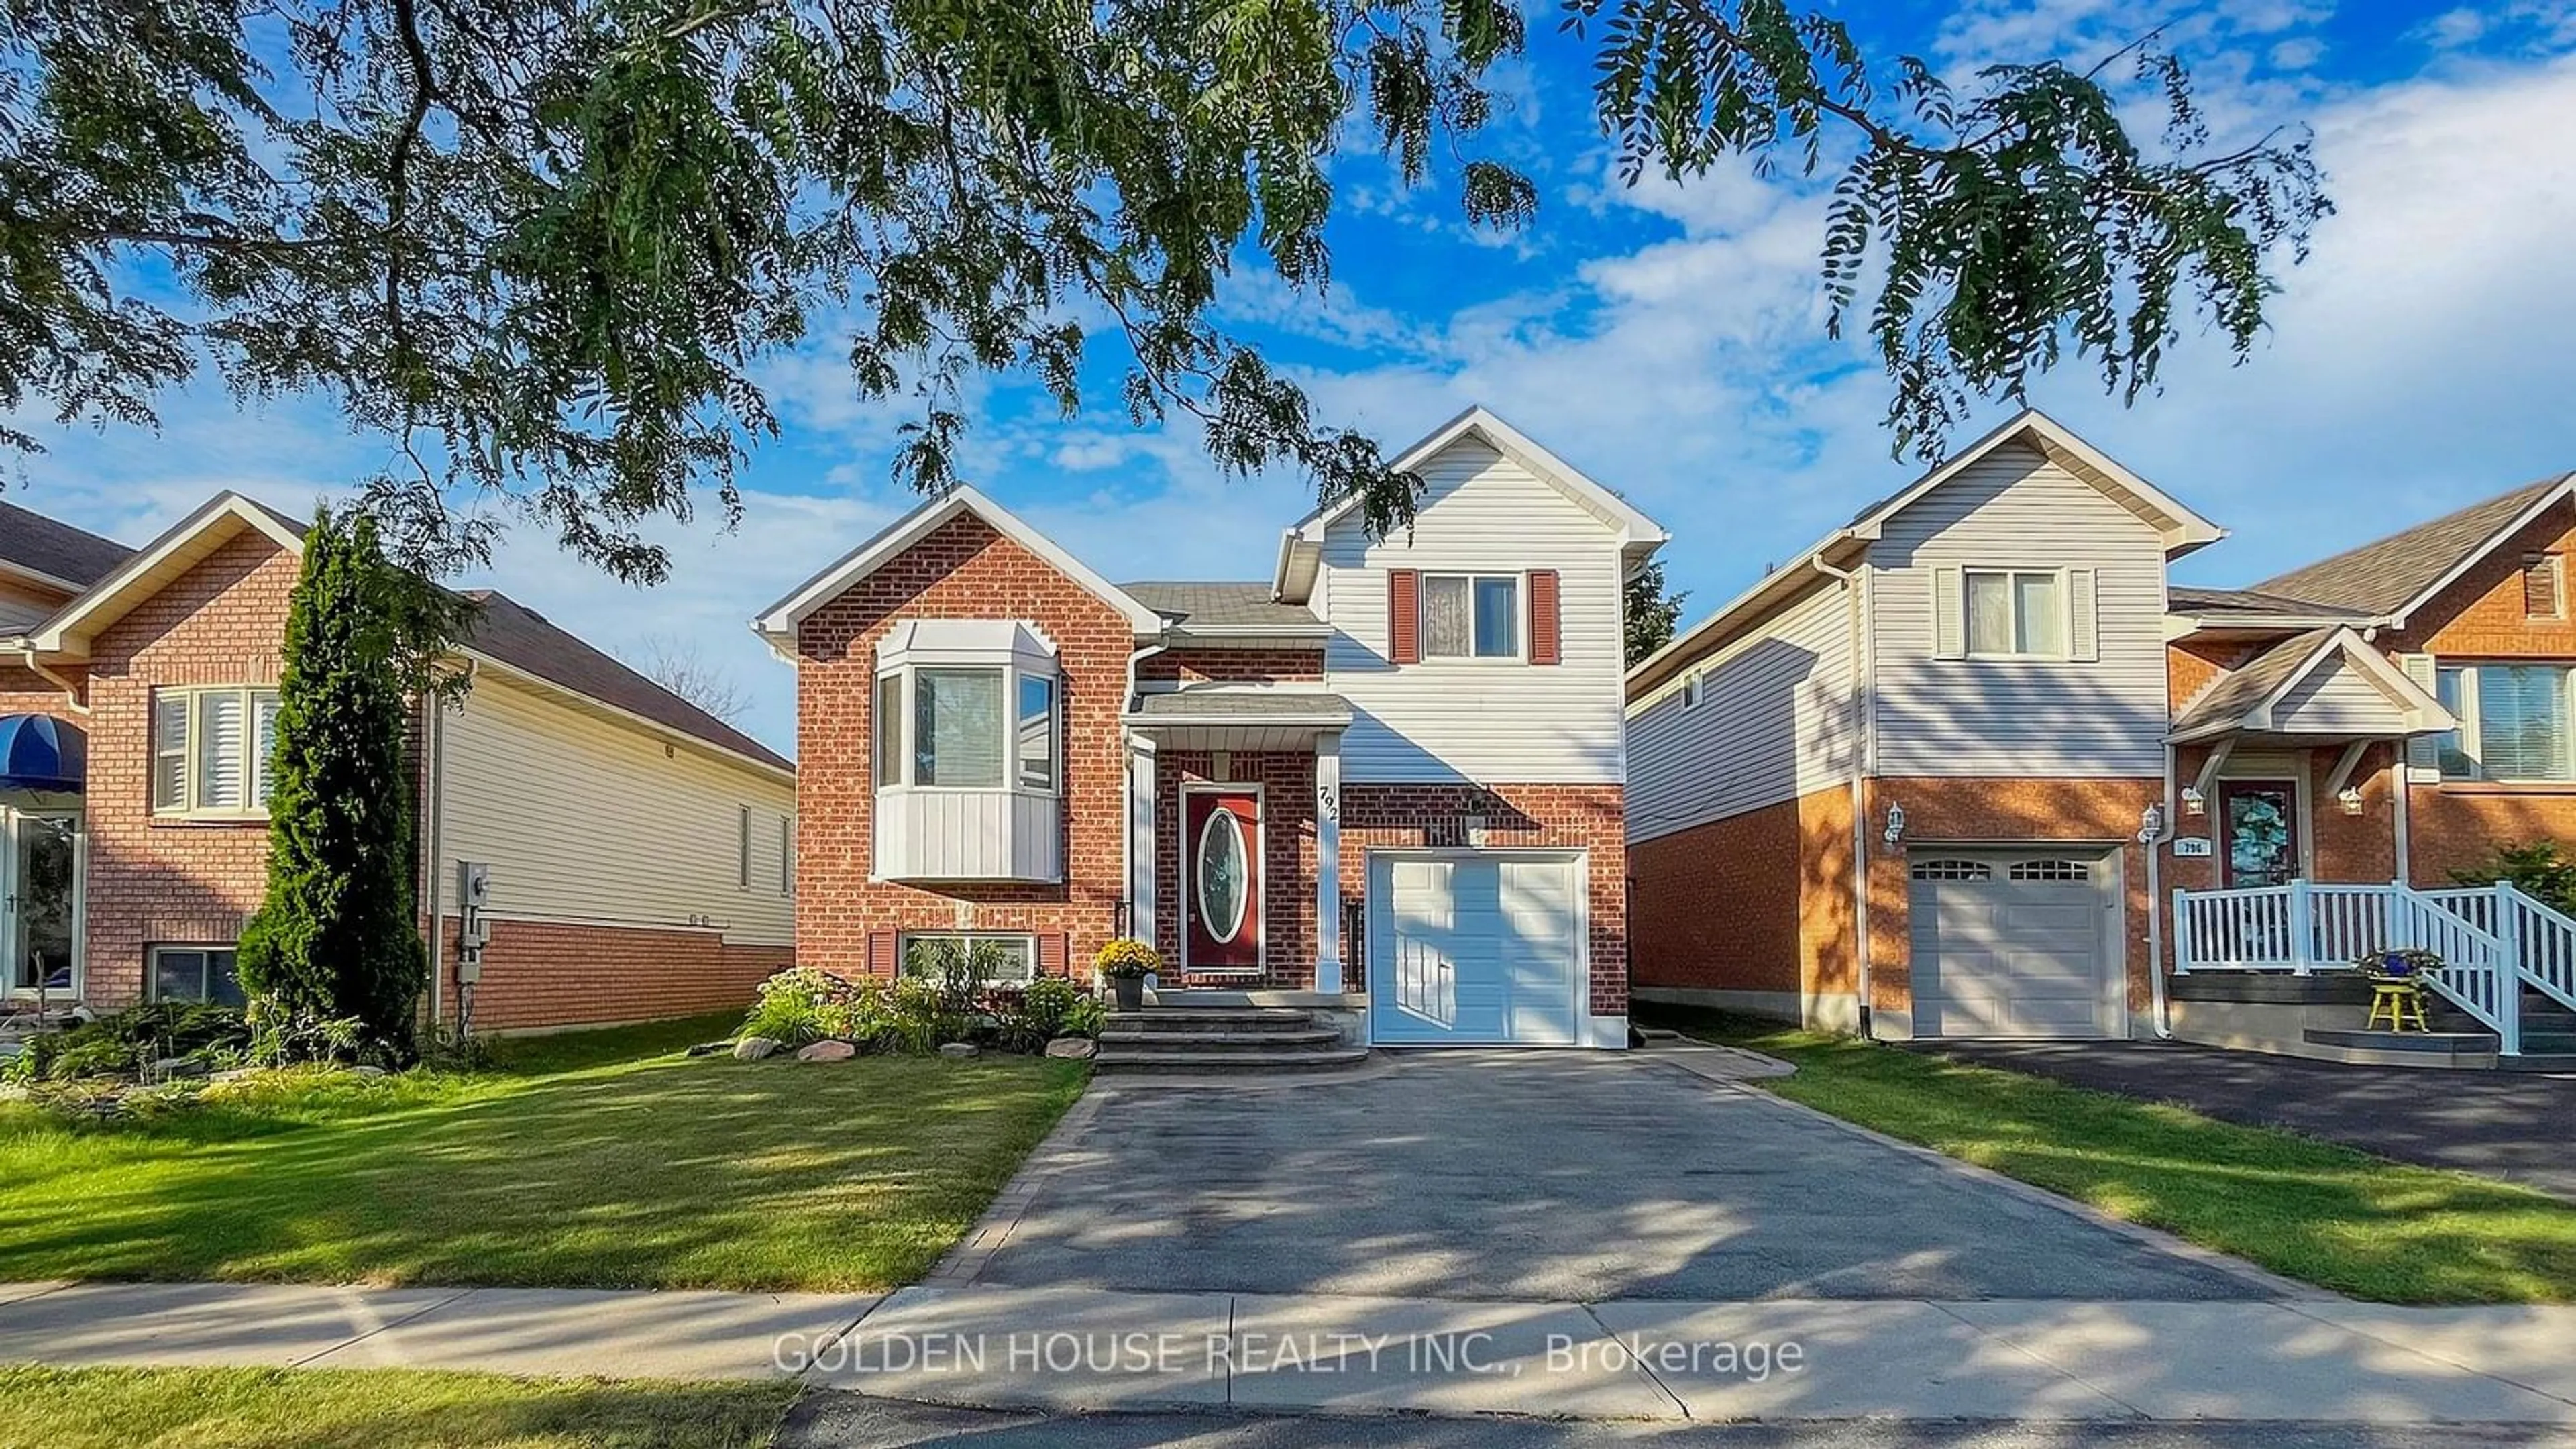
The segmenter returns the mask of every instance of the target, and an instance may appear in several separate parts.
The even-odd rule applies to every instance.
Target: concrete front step
[[[1158,1052],[1172,1050],[1216,1050],[1231,1054],[1282,1050],[1286,1048],[1321,1048],[1340,1044],[1341,1034],[1332,1028],[1312,1027],[1296,1030],[1210,1031],[1103,1031],[1097,1039],[1103,1049],[1116,1047]]]
[[[1113,1048],[1104,1042],[1093,1061],[1096,1072],[1134,1075],[1216,1073],[1227,1075],[1315,1072],[1355,1066],[1367,1061],[1371,1053],[1365,1047],[1273,1049],[1243,1054],[1201,1050],[1178,1051]]]
[[[1293,1008],[1237,1008],[1183,1007],[1175,1008],[1149,1008],[1134,1012],[1112,1011],[1107,1018],[1103,1033],[1184,1034],[1216,1031],[1236,1033],[1299,1032],[1315,1028],[1313,1013]]]

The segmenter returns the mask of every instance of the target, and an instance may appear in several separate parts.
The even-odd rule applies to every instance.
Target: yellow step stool
[[[2365,1029],[2378,1029],[2384,1017],[2391,1032],[2430,1032],[2421,983],[2413,978],[2374,978],[2370,981],[2374,992]]]

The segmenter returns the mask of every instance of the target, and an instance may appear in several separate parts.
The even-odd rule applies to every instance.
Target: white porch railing
[[[2501,1053],[2519,1055],[2521,987],[2526,980],[2554,996],[2576,985],[2576,923],[2507,886],[2422,892],[2402,885],[2339,885],[2298,880],[2282,886],[2174,893],[2176,972],[2282,970],[2298,975],[2351,969],[2369,952],[2405,949],[2429,950],[2445,963],[2426,977],[2429,985],[2499,1035]],[[2529,943],[2537,943],[2544,965],[2532,966]]]

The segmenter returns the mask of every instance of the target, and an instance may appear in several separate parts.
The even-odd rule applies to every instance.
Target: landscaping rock
[[[732,1052],[738,1043],[732,1039],[693,1044],[684,1051],[687,1057],[702,1057]]]
[[[210,1082],[225,1083],[239,1081],[256,1075],[263,1069],[254,1067],[244,1067],[215,1072],[209,1078]]]
[[[856,1048],[849,1042],[837,1040],[823,1040],[811,1044],[796,1052],[796,1060],[808,1062],[832,1062],[848,1060],[856,1055]]]
[[[371,1065],[358,1065],[349,1069],[351,1074],[363,1080],[373,1080],[387,1075],[386,1069]]]
[[[1096,1042],[1088,1038],[1076,1037],[1067,1037],[1050,1041],[1043,1052],[1047,1057],[1080,1059],[1093,1057],[1097,1049]]]
[[[765,1059],[781,1050],[783,1044],[776,1040],[757,1036],[741,1039],[733,1046],[733,1055],[736,1059],[749,1061]]]
[[[956,1058],[972,1058],[980,1055],[980,1048],[974,1044],[961,1042],[952,1042],[941,1045],[938,1050],[943,1057]]]
[[[153,1064],[152,1075],[160,1079],[206,1076],[209,1068],[203,1061],[182,1057],[161,1059]]]

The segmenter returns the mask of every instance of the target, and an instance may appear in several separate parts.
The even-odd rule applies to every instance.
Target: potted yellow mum
[[[1115,1008],[1122,1011],[1140,1010],[1143,1004],[1143,984],[1146,977],[1158,971],[1162,964],[1158,954],[1149,943],[1133,938],[1115,938],[1105,943],[1095,958],[1095,974],[1111,982]]]

